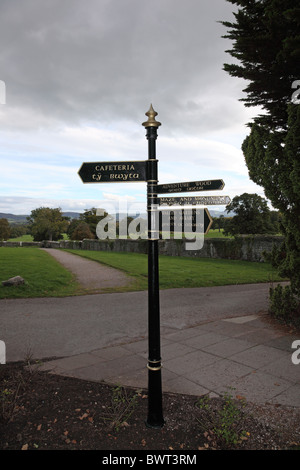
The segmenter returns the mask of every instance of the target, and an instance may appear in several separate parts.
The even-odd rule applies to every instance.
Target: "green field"
[[[215,286],[235,284],[241,284],[280,281],[282,280],[268,263],[257,263],[251,262],[219,259],[191,258],[182,257],[160,256],[159,261],[160,285],[160,289]],[[147,289],[148,269],[148,256],[143,254],[107,252],[78,250],[64,250],[85,257],[122,270],[136,278],[140,289]]]
[[[72,274],[66,270],[55,260],[47,253],[35,247],[17,248],[0,247],[0,281],[3,281],[15,276],[19,275],[25,279],[27,284],[15,287],[5,287],[0,283],[0,298],[18,298],[64,296],[73,295],[78,291],[78,286]]]
[[[0,247],[0,298],[57,297],[87,293],[77,283],[72,274],[61,266],[52,256],[36,247],[16,248]],[[159,256],[160,289],[212,286],[279,281],[283,280],[276,273],[269,264],[241,261]],[[130,288],[132,290],[146,290],[148,286],[148,256],[142,254],[70,250],[64,250],[71,253],[88,258],[124,271],[136,280]],[[18,275],[22,276],[27,284],[17,287],[3,287],[1,281]],[[124,291],[129,289],[124,287]]]
[[[205,236],[205,238],[234,238],[230,235],[224,235],[223,230],[222,228],[219,232],[219,229],[211,229]]]
[[[23,235],[19,237],[13,238],[11,238],[7,241],[13,241],[11,242],[20,241],[27,242],[31,242],[33,241],[33,237],[31,235],[27,234],[28,235]]]

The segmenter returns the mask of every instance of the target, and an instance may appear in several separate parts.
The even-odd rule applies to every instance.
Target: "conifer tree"
[[[298,0],[226,0],[238,7],[238,11],[233,13],[237,22],[221,22],[229,31],[224,37],[233,41],[233,49],[225,51],[240,62],[233,64],[224,64],[224,69],[232,76],[242,78],[248,82],[244,91],[247,96],[241,99],[247,107],[256,106],[262,106],[264,114],[257,116],[253,121],[267,126],[268,130],[286,130],[287,124],[287,104],[291,102],[293,83],[300,80],[300,8]]]
[[[224,37],[232,40],[233,48],[227,52],[240,63],[225,64],[224,69],[232,76],[245,79],[248,83],[244,90],[246,97],[241,99],[247,107],[260,106],[263,113],[254,118],[252,123],[248,123],[250,133],[241,145],[251,180],[264,188],[265,195],[271,202],[274,208],[279,209],[282,217],[282,231],[285,240],[280,249],[274,249],[270,259],[279,272],[290,280],[290,286],[284,289],[280,286],[271,290],[271,308],[278,314],[286,316],[292,314],[300,319],[300,103],[295,97],[294,87],[300,85],[300,6],[298,0],[226,0],[239,7],[234,14],[235,22],[221,22],[229,31]]]

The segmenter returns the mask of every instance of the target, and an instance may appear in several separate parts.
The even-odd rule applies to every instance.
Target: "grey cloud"
[[[1,78],[7,84],[7,119],[0,123],[2,127],[10,125],[13,119],[16,127],[24,126],[21,117],[28,113],[27,126],[79,125],[80,123],[109,124],[116,120],[131,120],[139,123],[151,102],[168,124],[165,129],[169,132],[179,127],[186,132],[192,132],[229,126],[228,114],[220,116],[218,109],[225,94],[234,98],[239,90],[228,84],[233,80],[226,76],[222,69],[226,56],[224,52],[229,44],[220,37],[225,32],[217,20],[231,18],[232,5],[224,0],[188,0],[184,2],[177,0],[153,0],[149,2],[138,0],[91,0],[84,2],[77,0],[52,1],[38,0],[2,0],[0,8],[0,41],[3,52],[0,59]],[[230,114],[234,122],[241,118],[239,109],[236,105]]]

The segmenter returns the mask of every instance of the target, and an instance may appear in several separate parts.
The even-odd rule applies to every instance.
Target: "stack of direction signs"
[[[213,222],[211,217],[207,208],[201,209],[186,209],[187,206],[204,205],[217,205],[228,204],[230,200],[229,196],[189,196],[185,197],[164,197],[157,200],[159,206],[183,206],[184,210],[180,209],[172,209],[168,211],[161,211],[160,216],[160,231],[168,230],[168,215],[170,220],[170,230],[176,232],[199,232],[207,234]],[[223,180],[209,180],[205,181],[185,182],[157,185],[157,192],[160,194],[198,191],[217,190],[221,190],[225,187]]]
[[[157,199],[158,206],[183,206],[182,209],[170,209],[166,210],[160,209],[159,226],[159,231],[169,230],[173,232],[183,232],[188,230],[193,232],[200,231],[205,234],[208,232],[212,224],[212,219],[207,208],[197,209],[194,208],[188,209],[184,207],[202,205],[227,205],[231,199],[227,196],[182,196],[180,197],[161,197]],[[134,182],[148,182],[148,161],[98,162],[89,162],[83,163],[78,173],[84,183]],[[157,185],[157,193],[159,194],[208,191],[213,190],[221,190],[225,187],[222,179],[217,180],[212,180],[188,182],[174,183]]]

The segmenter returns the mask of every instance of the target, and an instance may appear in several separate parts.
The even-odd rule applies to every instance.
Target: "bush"
[[[280,321],[288,324],[292,324],[296,326],[300,326],[300,300],[294,293],[292,289],[289,285],[287,286],[277,285],[276,287],[270,289],[270,306],[269,308],[270,314]]]
[[[88,224],[84,222],[80,222],[76,227],[72,234],[70,236],[71,239],[74,240],[82,240],[86,238],[87,239],[94,239],[95,237],[90,228]]]

